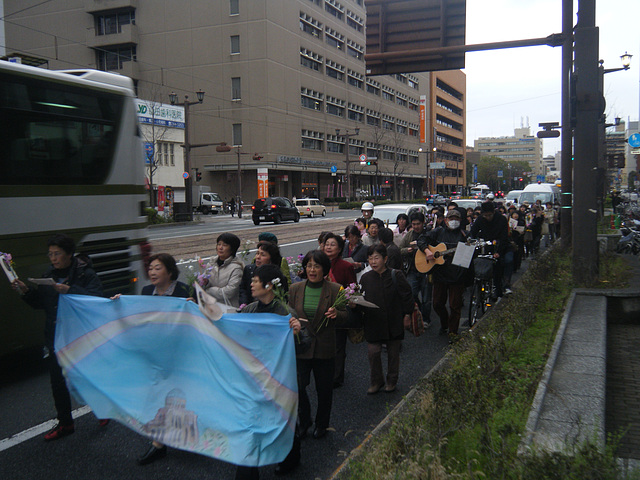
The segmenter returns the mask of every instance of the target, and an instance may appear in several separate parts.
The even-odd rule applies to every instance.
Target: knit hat
[[[278,241],[277,237],[273,233],[267,232],[261,232],[258,237],[258,241],[268,241],[273,243],[277,245]]]
[[[456,208],[453,209],[448,211],[446,215],[446,218],[454,217],[461,218],[461,214],[459,210]]]

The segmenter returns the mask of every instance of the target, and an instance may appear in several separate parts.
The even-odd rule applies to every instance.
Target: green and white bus
[[[89,256],[103,284],[105,295],[120,293],[137,293],[144,266],[144,256],[150,254],[146,236],[144,155],[134,103],[133,81],[127,77],[94,70],[52,71],[0,61],[0,252],[11,254],[18,274],[24,282],[30,277],[40,277],[49,264],[46,254],[48,238],[58,232],[70,235],[78,245],[77,252]],[[44,314],[27,306],[11,288],[6,278],[0,278],[0,356],[43,344]]]

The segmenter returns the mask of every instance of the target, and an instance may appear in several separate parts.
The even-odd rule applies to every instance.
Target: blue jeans
[[[428,281],[427,274],[423,274],[416,271],[410,271],[407,275],[407,279],[411,287],[414,300],[418,303],[424,322],[428,324],[431,322],[430,318],[432,306],[432,286]]]

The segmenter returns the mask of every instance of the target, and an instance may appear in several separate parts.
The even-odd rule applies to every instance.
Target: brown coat
[[[329,319],[327,325],[320,327],[325,318],[324,314],[333,304],[341,287],[339,284],[325,280],[322,289],[317,311],[313,319],[306,319],[310,322],[307,327],[313,338],[312,346],[303,354],[297,356],[301,359],[309,359],[313,358],[322,359],[327,359],[334,358],[336,354],[336,348],[335,329],[336,325],[346,321],[348,313],[344,310],[339,310],[336,319]],[[289,305],[297,312],[298,318],[306,318],[304,311],[304,292],[307,284],[307,280],[292,284],[289,291]]]

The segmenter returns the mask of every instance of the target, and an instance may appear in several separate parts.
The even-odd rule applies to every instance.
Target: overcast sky
[[[515,128],[529,124],[533,135],[538,131],[538,123],[561,121],[560,101],[561,97],[560,71],[561,65],[561,47],[535,47],[466,53],[467,95],[467,144],[472,146],[475,138],[491,136],[511,136]],[[616,68],[621,66],[620,56],[627,51],[633,56],[630,70],[606,74],[605,79],[605,91],[607,120],[612,122],[617,115],[624,120],[638,120],[640,108],[639,100],[640,42],[640,0],[598,0],[596,23],[600,30],[599,57],[605,61],[604,68]],[[552,33],[561,33],[561,0],[467,0],[466,43],[471,44],[544,37]],[[560,147],[560,139],[544,139],[544,155],[553,155]],[[578,0],[574,0],[576,10]]]

